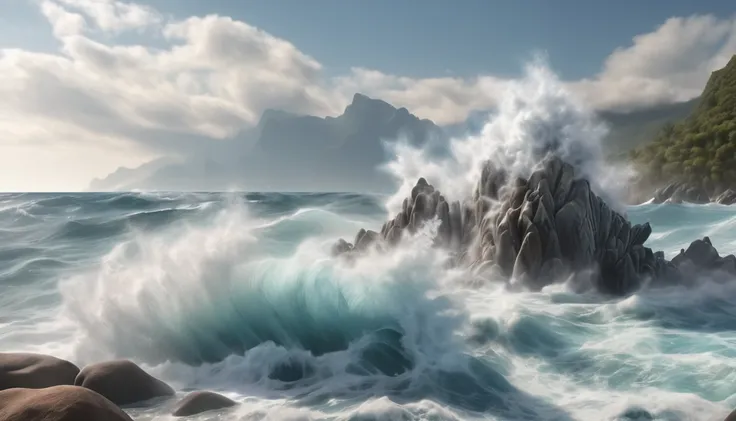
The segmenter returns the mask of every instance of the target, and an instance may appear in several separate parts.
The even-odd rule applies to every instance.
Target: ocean
[[[593,293],[577,294],[562,283],[537,292],[511,292],[500,283],[443,266],[430,242],[419,237],[401,250],[348,265],[330,256],[330,247],[338,237],[351,240],[359,228],[379,229],[387,217],[388,197],[355,194],[213,193],[94,193],[38,194],[0,194],[0,351],[40,352],[67,359],[79,365],[116,358],[129,358],[173,386],[181,397],[191,390],[215,390],[242,403],[231,411],[201,414],[193,419],[298,420],[720,420],[736,406],[736,285],[700,280],[697,287],[644,290],[628,298],[611,299]],[[637,223],[650,221],[654,231],[647,245],[672,257],[693,240],[708,235],[721,254],[736,252],[736,206],[671,204],[627,206],[627,217]],[[164,400],[149,407],[125,409],[137,420],[167,420],[175,400]]]

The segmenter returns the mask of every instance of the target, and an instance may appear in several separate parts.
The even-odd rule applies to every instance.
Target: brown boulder
[[[216,393],[207,391],[198,391],[189,394],[178,403],[172,414],[173,415],[178,417],[195,415],[203,412],[227,408],[237,405],[236,402],[226,397]]]
[[[131,361],[125,360],[117,360],[90,365],[84,368],[76,378],[74,384],[93,390],[118,405],[126,405],[149,400],[158,397],[174,395],[174,390],[165,383],[151,376]]]
[[[55,386],[42,389],[14,388],[0,392],[0,420],[5,421],[133,421],[127,414],[111,402],[93,391],[84,388],[73,386]]]
[[[46,355],[27,353],[0,353],[0,390],[15,388],[22,388],[37,389],[61,385],[73,385],[75,378],[79,372],[79,368],[70,362]]]

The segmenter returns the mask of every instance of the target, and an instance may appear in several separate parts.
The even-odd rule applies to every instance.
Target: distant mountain
[[[147,179],[159,170],[170,165],[175,165],[175,161],[167,158],[163,158],[148,162],[138,167],[134,168],[121,167],[101,179],[97,178],[93,179],[89,186],[89,190],[94,191],[108,191],[129,190],[136,187],[131,187],[141,183],[145,183]]]
[[[93,181],[89,189],[95,191],[140,189],[147,190],[227,190],[270,191],[392,191],[393,183],[389,176],[376,168],[390,159],[384,144],[402,139],[414,145],[420,145],[432,154],[443,155],[449,138],[480,132],[492,111],[474,111],[464,123],[441,127],[428,120],[418,118],[404,108],[397,108],[383,101],[356,94],[341,116],[324,118],[293,114],[278,110],[266,110],[256,126],[225,142],[213,142],[208,152],[176,161],[169,159],[156,160],[134,169],[122,168],[103,179]],[[628,113],[602,112],[600,117],[611,129],[605,144],[610,154],[619,156],[650,139],[665,123],[678,120],[688,113],[696,102],[669,105]]]
[[[712,73],[698,102],[692,113],[684,120],[676,124],[665,126],[651,143],[632,151],[631,156],[645,174],[648,182],[657,183],[683,182],[692,187],[702,188],[711,196],[730,188],[736,188],[736,56],[734,56],[724,68]]]
[[[446,143],[446,133],[431,121],[418,118],[404,108],[396,108],[383,101],[356,94],[341,116],[323,118],[293,114],[277,110],[266,110],[256,127],[243,133],[236,139],[216,146],[205,156],[195,156],[178,163],[153,162],[134,170],[126,169],[119,170],[102,180],[95,180],[90,188],[97,191],[134,189],[155,190],[225,190],[229,189],[271,191],[374,191],[391,188],[391,181],[387,174],[376,171],[376,167],[388,161],[389,154],[383,143],[403,140],[414,145],[421,145],[439,154]]]

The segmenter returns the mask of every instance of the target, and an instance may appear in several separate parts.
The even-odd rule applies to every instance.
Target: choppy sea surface
[[[81,364],[127,357],[175,387],[179,396],[196,389],[215,390],[243,403],[233,410],[202,415],[194,419],[315,420],[720,420],[736,406],[736,285],[701,280],[698,287],[644,291],[625,299],[613,300],[593,294],[574,294],[562,283],[538,293],[509,292],[499,283],[457,270],[446,270],[434,250],[420,238],[393,254],[369,257],[351,267],[330,257],[329,248],[339,236],[351,240],[360,227],[378,229],[387,216],[383,197],[352,194],[84,193],[76,194],[0,194],[0,351],[31,351],[51,354]],[[654,231],[647,244],[671,257],[694,239],[707,235],[722,255],[736,252],[736,207],[663,204],[628,207],[628,217],[636,223],[650,221]],[[144,408],[126,408],[138,420],[168,419],[174,400],[165,400]]]

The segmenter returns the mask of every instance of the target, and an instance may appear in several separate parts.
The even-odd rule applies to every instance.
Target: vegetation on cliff
[[[647,180],[653,183],[664,183],[676,181],[701,186],[711,194],[716,194],[726,189],[736,187],[736,56],[734,56],[724,68],[713,72],[700,99],[699,104],[688,118],[676,124],[666,124],[651,143],[631,151],[631,157],[640,167]]]

